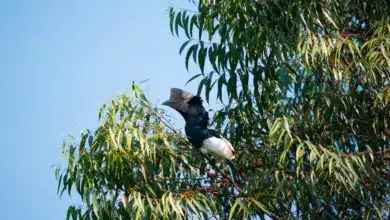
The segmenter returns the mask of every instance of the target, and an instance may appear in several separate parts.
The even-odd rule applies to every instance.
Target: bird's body
[[[215,130],[207,128],[208,123],[209,119],[208,113],[203,106],[201,98],[196,96],[187,102],[188,104],[188,110],[185,118],[186,122],[185,129],[186,134],[191,144],[196,148],[200,149],[201,152],[205,154],[210,154],[214,156],[218,161],[225,158],[230,160],[234,159],[234,149],[230,143],[224,138]]]
[[[236,169],[232,161],[235,157],[235,151],[231,143],[223,137],[220,133],[215,130],[208,128],[209,118],[208,113],[203,106],[202,99],[198,96],[194,96],[189,93],[179,89],[173,88],[171,91],[171,95],[170,99],[162,104],[167,105],[177,110],[182,115],[185,120],[185,132],[188,139],[191,144],[202,153],[206,155],[213,155],[216,161],[221,161],[226,159],[232,173],[236,173]]]
[[[221,161],[219,160],[227,159],[231,160],[234,159],[234,149],[232,145],[215,130],[207,128],[209,121],[209,116],[207,111],[203,106],[202,99],[198,96],[192,96],[186,103],[186,111],[178,111],[183,117],[186,122],[185,128],[185,132],[188,139],[193,146],[198,149],[204,154],[210,154],[214,156],[216,160]]]
[[[203,128],[199,126],[195,126],[190,123],[186,123],[185,129],[186,135],[188,139],[193,146],[198,149],[204,154],[210,154],[214,156],[219,161],[224,158],[232,160],[235,156],[234,153],[235,153],[234,149],[227,139],[224,138],[214,130],[206,128]]]

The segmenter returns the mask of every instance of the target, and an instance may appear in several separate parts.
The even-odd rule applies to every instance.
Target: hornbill
[[[235,151],[231,143],[227,140],[218,132],[216,130],[210,129],[207,126],[209,122],[209,116],[202,103],[203,102],[200,96],[194,96],[187,92],[177,88],[172,88],[171,90],[170,99],[161,104],[171,107],[180,113],[185,120],[185,132],[189,141],[195,148],[200,150],[202,154],[206,155],[209,154],[213,155],[216,161],[219,162],[225,159],[233,176],[233,180],[237,181],[236,176],[236,169],[232,161],[235,157]]]

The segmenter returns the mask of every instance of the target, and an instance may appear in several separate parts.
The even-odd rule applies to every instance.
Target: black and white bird
[[[209,118],[208,112],[205,109],[201,97],[193,95],[187,92],[177,88],[172,88],[171,91],[170,99],[162,103],[174,109],[180,113],[185,120],[185,132],[189,141],[195,148],[200,150],[204,155],[213,155],[217,163],[226,159],[226,161],[230,168],[233,175],[236,171],[235,167],[232,161],[235,157],[235,151],[231,143],[215,130],[208,128]]]

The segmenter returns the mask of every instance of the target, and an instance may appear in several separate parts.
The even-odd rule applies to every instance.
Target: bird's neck
[[[196,115],[188,114],[185,119],[186,123],[186,125],[194,127],[199,127],[203,129],[207,129],[208,124],[208,120],[203,117],[205,116],[201,115]]]

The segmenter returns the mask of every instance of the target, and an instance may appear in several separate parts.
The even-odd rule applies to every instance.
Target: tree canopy
[[[184,135],[171,126],[164,111],[158,106],[153,106],[136,83],[132,84],[132,93],[116,97],[110,105],[104,105],[99,113],[101,123],[95,131],[86,130],[78,141],[71,139],[64,142],[64,154],[68,160],[67,168],[56,168],[59,194],[70,193],[74,187],[84,203],[70,206],[66,218],[81,219],[162,219],[191,218],[208,219],[268,219],[387,219],[390,211],[390,28],[390,3],[386,0],[320,0],[316,1],[288,0],[201,0],[188,2],[197,6],[195,11],[172,7],[169,11],[170,29],[173,35],[186,38],[179,50],[187,68],[191,61],[199,67],[199,72],[189,80],[200,79],[198,93],[208,101],[213,94],[225,105],[213,115],[212,125],[233,143],[237,153],[235,163],[242,178],[239,185],[234,185],[224,164],[212,165],[189,144]]]

